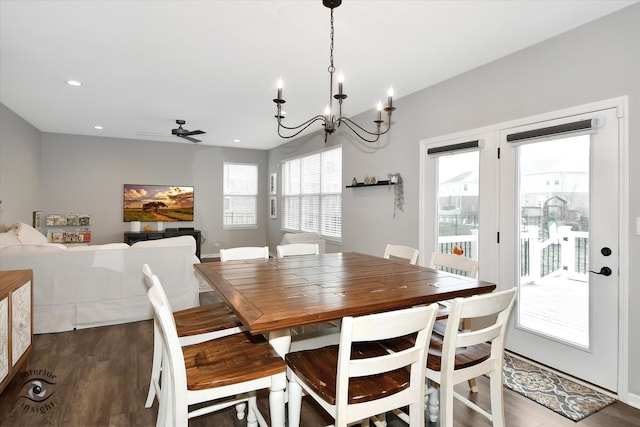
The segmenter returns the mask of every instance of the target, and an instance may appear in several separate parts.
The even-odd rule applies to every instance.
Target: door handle
[[[596,274],[607,276],[609,276],[613,273],[612,272],[611,268],[605,266],[601,268],[599,272],[597,272],[592,270],[589,272]]]

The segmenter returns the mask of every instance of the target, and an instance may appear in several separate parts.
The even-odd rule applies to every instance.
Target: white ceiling
[[[268,149],[285,142],[277,136],[274,116],[277,79],[283,78],[288,124],[297,124],[323,111],[328,99],[329,11],[319,0],[291,1],[114,1],[0,0],[0,101],[43,132],[75,134],[189,143],[169,134],[177,119],[187,120],[186,128],[207,130],[200,144]],[[335,66],[345,74],[345,114],[355,115],[372,109],[379,100],[385,101],[387,88],[392,85],[398,98],[439,82],[613,12],[638,1],[595,0],[541,1],[380,1],[346,0],[335,11]],[[71,79],[82,81],[83,87],[70,87],[64,82]]]

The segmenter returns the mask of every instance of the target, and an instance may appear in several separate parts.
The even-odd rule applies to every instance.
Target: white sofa
[[[33,269],[33,333],[50,333],[150,319],[154,316],[146,294],[146,288],[142,279],[141,268],[144,263],[148,264],[161,280],[173,309],[178,310],[199,305],[199,280],[192,264],[199,262],[195,254],[195,241],[191,235],[166,239],[138,242],[131,246],[121,243],[87,246],[67,246],[44,242],[32,243],[13,242],[11,234],[16,232],[15,228],[0,234],[0,270]],[[23,231],[31,226],[21,225]],[[34,233],[35,241],[40,240]],[[36,230],[31,229],[27,235]]]

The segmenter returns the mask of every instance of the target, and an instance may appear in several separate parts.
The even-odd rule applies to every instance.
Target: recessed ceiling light
[[[239,143],[240,141],[240,139],[234,139],[233,142],[235,143]]]
[[[103,130],[103,126],[97,125],[93,127],[95,128],[93,129],[102,130]]]
[[[76,80],[68,80],[65,82],[69,85],[74,86],[82,86],[82,83]]]

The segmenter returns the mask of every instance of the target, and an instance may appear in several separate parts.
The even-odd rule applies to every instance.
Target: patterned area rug
[[[602,409],[615,401],[615,399],[538,367],[517,358],[505,352],[504,365],[504,383],[508,388],[572,420],[578,421]]]

